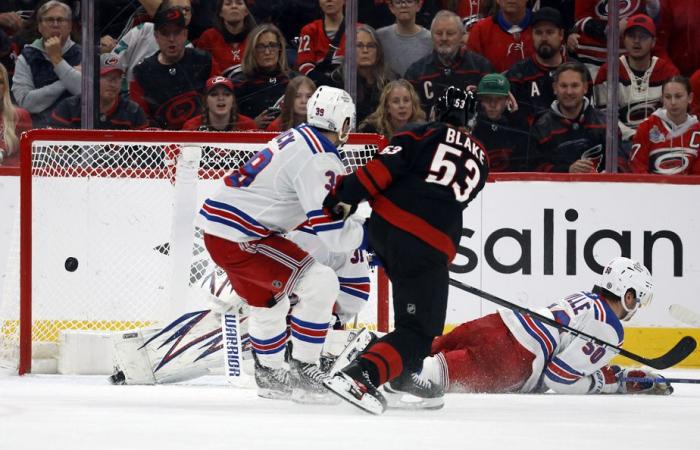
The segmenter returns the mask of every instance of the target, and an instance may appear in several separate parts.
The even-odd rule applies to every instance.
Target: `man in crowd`
[[[149,124],[144,112],[138,104],[125,98],[120,98],[120,90],[124,74],[124,69],[120,64],[119,58],[111,54],[107,53],[101,55],[99,90],[99,116],[95,129],[145,129]],[[56,107],[50,117],[50,126],[57,128],[81,128],[81,117],[82,113],[80,96],[74,96],[62,100]]]
[[[433,42],[433,51],[410,66],[404,76],[414,87],[419,96],[423,110],[429,112],[433,103],[448,86],[455,86],[465,90],[468,86],[476,86],[483,76],[492,72],[491,64],[483,56],[467,51],[461,51],[462,38],[464,30],[459,16],[450,11],[442,10],[437,13],[431,25],[431,34]]]
[[[209,54],[203,51],[185,47],[187,32],[184,11],[180,8],[159,9],[154,18],[155,36],[159,49],[157,53],[147,58],[134,69],[134,80],[130,83],[129,96],[144,109],[152,126],[164,129],[177,130],[188,120],[201,113],[201,97],[207,80],[219,74],[219,69]]]
[[[394,24],[377,30],[377,34],[383,48],[386,60],[390,68],[395,74],[402,76],[412,63],[432,52],[432,41],[430,32],[416,23],[416,16],[423,4],[423,0],[389,0],[389,8],[396,20]]]

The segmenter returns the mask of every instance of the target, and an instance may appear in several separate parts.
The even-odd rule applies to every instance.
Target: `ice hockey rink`
[[[206,377],[184,384],[152,386],[112,386],[101,376],[30,375],[22,377],[0,375],[0,449],[5,450],[142,450],[165,449],[171,450],[316,449],[559,449],[591,449],[603,445],[613,449],[664,450],[700,449],[700,385],[678,384],[672,396],[598,396],[449,394],[444,408],[437,411],[407,411],[389,410],[382,416],[371,416],[347,404],[332,406],[311,406],[258,398],[253,387],[232,387],[221,377]],[[700,371],[677,370],[663,372],[668,376],[700,378]]]

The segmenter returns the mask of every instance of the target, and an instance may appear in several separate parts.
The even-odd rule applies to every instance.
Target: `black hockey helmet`
[[[454,86],[448,86],[437,99],[433,106],[433,120],[443,122],[458,127],[462,127],[466,126],[476,113],[476,106],[477,102],[476,97],[472,91],[465,91]]]

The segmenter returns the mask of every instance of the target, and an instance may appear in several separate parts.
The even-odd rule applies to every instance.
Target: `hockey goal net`
[[[0,365],[25,373],[31,370],[32,359],[56,357],[60,332],[64,330],[88,330],[119,331],[160,323],[171,318],[175,299],[194,287],[203,287],[223,274],[208,257],[196,216],[203,199],[217,188],[219,178],[248,160],[275,135],[271,133],[253,132],[218,133],[147,131],[34,130],[22,136],[21,147],[20,211],[0,298]],[[356,322],[384,330],[388,322],[387,286],[383,274],[373,273],[370,302]],[[368,134],[354,134],[344,148],[346,169],[350,171],[369,160],[378,151],[381,136]],[[201,148],[201,158],[194,167],[179,164],[189,147]],[[191,192],[196,191],[195,200],[182,200],[182,192]],[[185,268],[178,276],[176,267],[184,254]]]

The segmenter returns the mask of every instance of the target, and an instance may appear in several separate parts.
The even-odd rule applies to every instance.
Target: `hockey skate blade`
[[[292,389],[291,400],[296,403],[305,404],[328,405],[337,405],[342,402],[339,398],[327,391],[323,392],[312,392],[301,389]]]
[[[433,398],[423,398],[407,393],[391,390],[384,385],[384,392],[387,403],[387,408],[390,409],[417,410],[436,410],[444,407],[444,396]]]
[[[340,398],[354,405],[365,412],[376,415],[380,415],[386,410],[386,405],[371,395],[362,392],[346,377],[341,372],[323,381],[324,386]]]
[[[357,332],[336,359],[329,372],[329,375],[333,375],[344,368],[357,358],[357,357],[369,344],[376,336],[366,328],[363,328]]]
[[[268,399],[279,400],[291,400],[291,392],[286,390],[286,392],[278,390],[265,388],[258,388],[257,395],[262,398]]]

